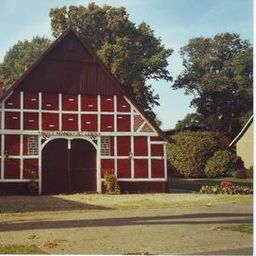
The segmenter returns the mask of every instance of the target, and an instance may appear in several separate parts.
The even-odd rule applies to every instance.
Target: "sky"
[[[114,6],[124,6],[129,14],[131,21],[137,24],[143,21],[149,24],[154,31],[156,36],[161,38],[166,48],[170,48],[175,51],[168,60],[169,64],[168,69],[174,79],[183,71],[182,61],[180,54],[180,48],[188,43],[189,39],[200,36],[211,37],[218,33],[227,32],[232,32],[240,34],[241,38],[246,39],[253,42],[253,0],[104,0],[93,0],[96,4],[101,5],[106,4]],[[30,39],[37,35],[44,36],[52,38],[50,27],[49,12],[51,8],[58,7],[65,5],[86,5],[93,1],[80,0],[0,0],[0,62],[2,62],[5,54],[8,49],[19,40]],[[161,129],[169,129],[174,128],[177,121],[183,119],[187,114],[196,111],[189,106],[193,96],[185,95],[183,90],[172,90],[171,86],[172,82],[158,81],[149,81],[155,91],[160,97],[160,106],[154,108],[155,113],[162,122]]]

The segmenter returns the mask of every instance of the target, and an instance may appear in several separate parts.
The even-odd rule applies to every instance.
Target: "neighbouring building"
[[[241,157],[244,162],[244,164],[246,168],[251,168],[249,167],[253,166],[253,116],[251,116],[251,117],[240,132],[236,137],[230,144],[229,147],[235,146],[236,148],[236,154]]]
[[[146,115],[137,105],[134,99],[129,96],[124,86],[120,84],[93,52],[89,51],[73,29],[67,29],[14,84],[11,88],[6,91],[0,99],[1,112],[1,125],[0,148],[1,152],[0,193],[25,193],[32,176],[36,177],[39,189],[38,194],[49,194],[87,192],[91,191],[101,193],[103,189],[104,172],[110,169],[114,170],[122,191],[165,192],[167,183],[166,140],[162,132]]]

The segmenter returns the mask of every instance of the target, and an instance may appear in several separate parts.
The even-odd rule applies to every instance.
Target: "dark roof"
[[[93,61],[100,65],[101,68],[105,71],[108,76],[118,87],[118,88],[131,102],[141,113],[146,119],[154,128],[158,133],[164,140],[167,140],[165,135],[163,132],[153,120],[145,113],[143,109],[141,109],[137,103],[135,98],[130,94],[128,92],[126,87],[118,81],[116,77],[111,73],[105,65],[90,49],[79,37],[76,32],[72,27],[69,27],[43,52],[27,70],[20,76],[8,90],[6,90],[2,97],[0,99],[0,103],[1,103],[8,97],[11,92],[19,87],[22,83],[39,65],[50,53],[57,45],[61,43],[64,38],[71,34],[75,36],[76,40],[77,38],[81,44],[84,48],[92,57]]]
[[[248,129],[252,123],[253,121],[253,114],[250,118],[239,133],[229,145],[229,147],[231,147],[236,144],[236,143],[244,134]]]

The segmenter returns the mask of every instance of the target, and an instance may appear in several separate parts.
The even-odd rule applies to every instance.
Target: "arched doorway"
[[[97,178],[96,171],[96,163],[97,153],[95,148],[88,140],[78,139],[69,140],[61,138],[49,141],[44,147],[42,151],[42,194],[51,194],[70,193],[89,192],[96,191],[96,182]]]

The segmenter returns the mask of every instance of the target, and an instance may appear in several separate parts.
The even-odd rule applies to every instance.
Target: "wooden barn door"
[[[69,156],[68,147],[68,141],[65,139],[56,139],[47,143],[47,145],[43,148],[42,155],[42,194],[51,194],[68,193],[68,160]]]
[[[42,194],[49,194],[72,193],[87,192],[96,191],[96,150],[90,142],[80,139],[76,139],[69,141],[65,139],[55,139],[46,144],[42,152]]]
[[[70,189],[72,193],[96,191],[97,190],[96,185],[96,150],[93,145],[89,142],[85,140],[79,139],[75,139],[71,141],[70,160]]]

